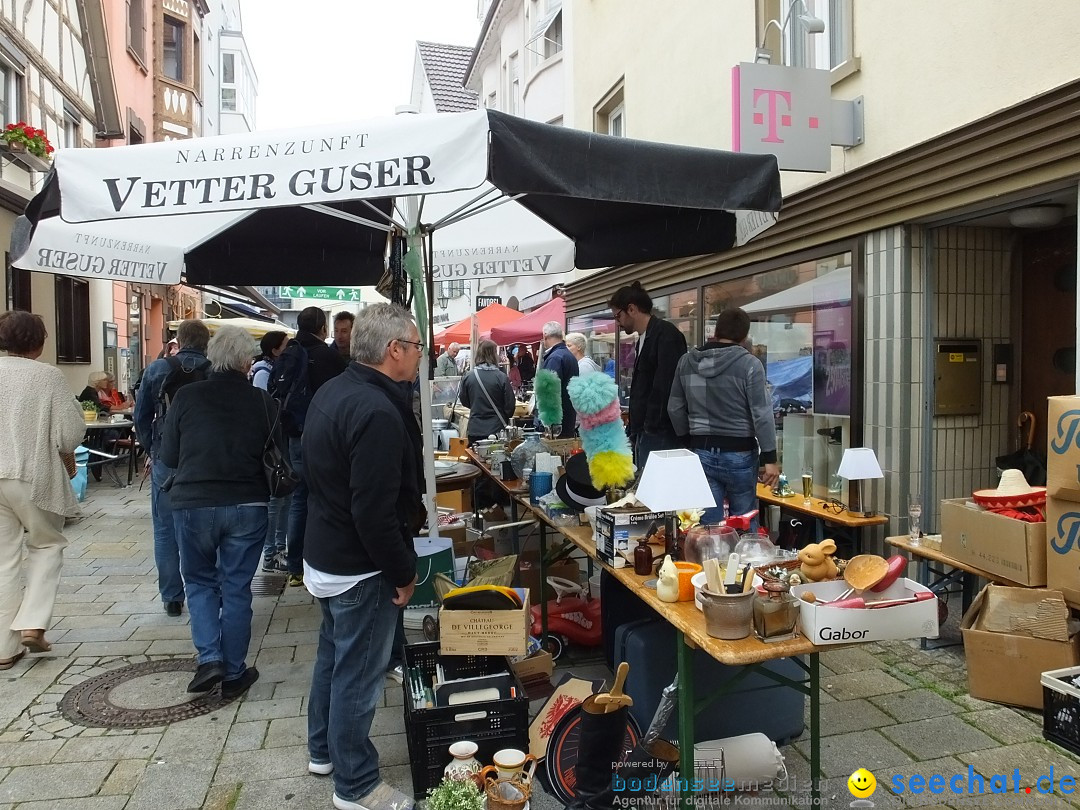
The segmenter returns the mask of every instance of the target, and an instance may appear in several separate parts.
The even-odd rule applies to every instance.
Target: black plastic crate
[[[1044,738],[1080,756],[1080,691],[1071,680],[1080,673],[1080,666],[1044,672],[1041,677],[1043,688],[1043,734]]]
[[[428,789],[437,786],[443,777],[443,771],[452,758],[447,749],[455,742],[468,739],[478,745],[477,759],[489,765],[494,753],[506,747],[528,751],[528,697],[506,658],[501,656],[439,656],[439,642],[405,645],[404,717],[415,798],[424,799]],[[431,708],[414,707],[406,673],[409,667],[421,667],[429,685],[439,663],[447,679],[471,677],[507,673],[517,697],[479,703]]]

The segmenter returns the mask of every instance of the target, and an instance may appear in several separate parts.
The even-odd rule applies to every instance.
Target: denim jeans
[[[403,648],[407,642],[404,625],[405,608],[403,607],[398,609],[398,614],[396,622],[393,644],[389,661],[387,667],[388,671],[397,666],[404,666],[404,657]]]
[[[290,574],[303,575],[303,551],[307,512],[307,486],[303,474],[301,437],[289,437],[289,463],[299,478],[299,482],[291,494],[291,502],[288,513],[287,544],[287,567]]]
[[[161,490],[162,486],[175,471],[156,459],[152,462],[151,475],[151,506],[154,537],[154,554],[158,577],[159,592],[163,602],[184,602],[184,583],[181,573],[181,565],[174,525],[173,512],[169,493]]]
[[[639,474],[643,471],[649,455],[652,451],[676,449],[685,445],[674,433],[651,433],[643,432],[638,435],[633,449],[634,461]]]
[[[251,633],[252,607],[251,582],[258,566],[267,523],[267,508],[263,506],[218,506],[174,510],[174,516],[185,580],[192,639],[197,650],[199,664],[220,660],[224,665],[226,681],[244,674]]]
[[[700,523],[707,525],[720,523],[724,518],[723,502],[726,496],[728,503],[728,514],[737,515],[746,513],[758,508],[757,493],[758,451],[719,451],[695,449],[695,453],[699,456],[717,505],[705,511]],[[751,522],[751,531],[756,532],[759,522],[756,516]]]
[[[384,576],[378,575],[364,580],[338,596],[318,599],[322,614],[322,623],[308,706],[308,742],[310,761],[317,763],[332,763],[335,794],[341,798],[355,802],[375,788],[379,781],[379,756],[368,735],[376,708],[383,696],[384,682],[400,608],[391,602],[397,591]]]
[[[271,498],[268,510],[268,521],[263,550],[264,558],[269,559],[278,553],[285,553],[287,548],[286,543],[289,513],[291,504],[292,493],[287,496],[279,498]]]

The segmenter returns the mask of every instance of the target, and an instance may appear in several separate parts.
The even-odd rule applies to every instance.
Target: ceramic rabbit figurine
[[[667,554],[659,570],[656,589],[658,598],[666,602],[677,602],[679,598],[679,581],[678,570],[673,561],[671,556]]]
[[[837,567],[831,556],[836,552],[836,543],[830,539],[826,539],[819,543],[810,543],[798,552],[798,558],[801,564],[800,569],[803,578],[807,581],[818,582],[835,579],[838,573]]]

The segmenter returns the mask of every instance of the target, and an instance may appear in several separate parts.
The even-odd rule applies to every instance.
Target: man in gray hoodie
[[[723,503],[726,496],[730,514],[744,514],[757,508],[757,480],[774,487],[779,475],[774,418],[766,390],[764,369],[761,362],[742,346],[749,332],[750,318],[741,308],[731,308],[718,315],[714,339],[688,352],[679,360],[668,403],[668,413],[677,435],[689,437],[689,445],[700,458],[716,501],[716,507],[707,510],[702,519],[703,524],[718,524],[724,518]],[[757,529],[756,518],[750,528]],[[759,465],[765,470],[759,476]]]

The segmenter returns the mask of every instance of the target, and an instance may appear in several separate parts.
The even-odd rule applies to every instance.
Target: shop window
[[[855,331],[852,316],[851,253],[845,252],[726,281],[704,288],[705,335],[713,335],[717,314],[730,307],[742,307],[752,318],[748,347],[764,364],[776,425],[782,466],[790,477],[808,467],[814,470],[816,497],[841,497],[840,481],[835,474],[844,448],[849,446],[854,395],[852,374]]]
[[[163,53],[162,72],[164,76],[178,82],[183,82],[185,77],[184,41],[185,25],[165,15],[163,22]]]
[[[570,318],[567,324],[567,333],[574,332],[582,333],[586,339],[586,352],[603,371],[614,379],[616,375],[616,336],[618,329],[609,309],[605,308],[596,312]]]
[[[91,362],[90,333],[89,284],[86,280],[63,276],[56,276],[55,281],[57,363],[87,363]]]

